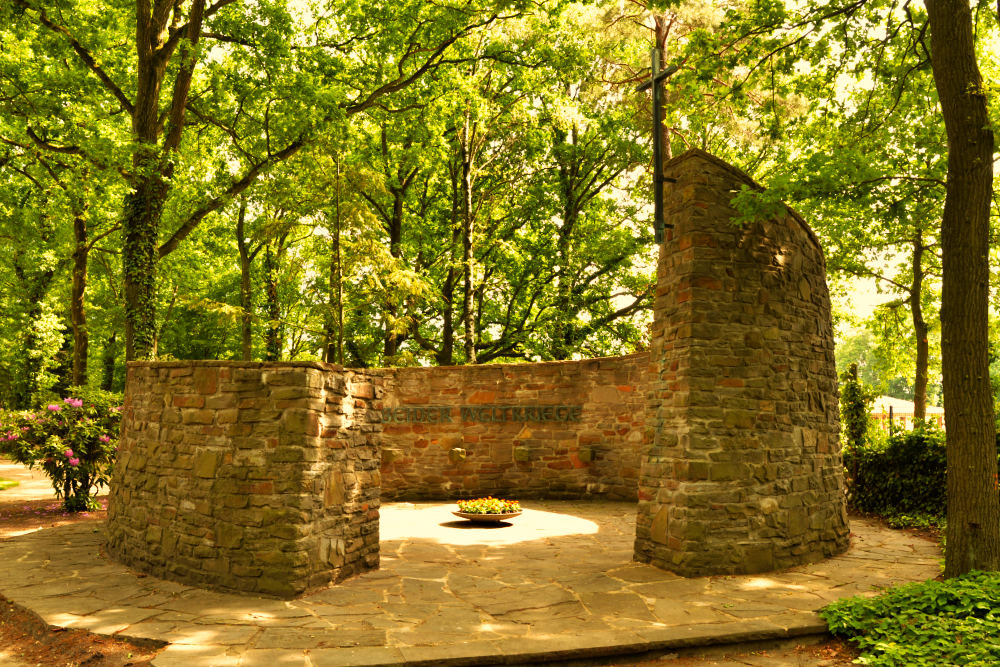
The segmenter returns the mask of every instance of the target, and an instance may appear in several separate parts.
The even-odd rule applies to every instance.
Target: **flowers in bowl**
[[[521,512],[521,507],[518,501],[514,500],[496,499],[498,498],[488,497],[480,498],[469,500],[460,500],[457,502],[460,513],[471,514],[509,514]]]

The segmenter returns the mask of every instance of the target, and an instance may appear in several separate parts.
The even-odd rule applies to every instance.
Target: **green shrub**
[[[934,425],[922,425],[911,431],[895,431],[883,440],[877,440],[862,446],[846,445],[843,451],[848,501],[853,510],[878,514],[899,525],[916,526],[939,524],[947,512],[946,465],[945,433]]]
[[[0,412],[0,452],[29,467],[39,466],[51,480],[56,493],[68,511],[75,512],[97,508],[95,496],[100,486],[108,484],[118,441],[121,395],[84,388],[71,388],[72,396],[58,403],[49,404],[34,411]]]
[[[983,666],[1000,664],[1000,573],[973,572],[963,576],[943,581],[929,581],[901,586],[875,598],[855,597],[838,601],[822,609],[820,614],[833,634],[845,637],[856,643],[863,653],[858,663],[876,666],[917,666],[940,667],[955,665],[974,665]]]
[[[884,516],[905,515],[944,516],[946,509],[946,461],[944,433],[934,427],[924,426],[910,431],[896,432],[886,439],[884,445],[849,446],[844,449],[844,463],[847,473],[847,491],[849,504],[858,511],[876,513]]]

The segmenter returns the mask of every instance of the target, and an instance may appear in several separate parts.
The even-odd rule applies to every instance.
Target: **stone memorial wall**
[[[656,370],[648,392],[647,425],[650,447],[642,463],[635,558],[689,576],[708,574],[763,572],[817,560],[845,551],[848,544],[832,327],[823,253],[816,236],[795,212],[787,208],[776,218],[737,226],[729,201],[742,187],[759,188],[747,175],[718,159],[694,149],[665,164],[665,175],[674,182],[665,195],[667,218],[674,226],[660,248],[651,358]]]
[[[318,362],[277,364],[196,361],[192,362],[130,362],[119,452],[109,499],[108,553],[122,562],[157,576],[210,587],[286,597],[329,584],[378,565],[379,483],[376,412],[372,407],[375,387],[367,377]]]
[[[650,364],[648,354],[621,357],[532,364],[505,364],[435,368],[401,368],[385,373],[385,399],[382,404],[382,496],[383,500],[465,498],[483,495],[507,495],[519,498],[569,498],[598,497],[623,500],[636,500],[644,427],[646,373]]]
[[[324,363],[130,362],[119,451],[109,501],[108,554],[155,576],[221,589],[282,597],[299,595],[378,565],[378,508],[381,500],[469,498],[484,495],[530,498],[600,498],[638,500],[635,558],[686,575],[766,571],[811,561],[843,551],[847,542],[832,335],[823,256],[814,234],[793,211],[746,226],[734,226],[729,201],[742,186],[758,187],[738,170],[698,150],[670,161],[666,205],[674,229],[661,246],[651,351],[631,356],[551,363],[356,370]]]

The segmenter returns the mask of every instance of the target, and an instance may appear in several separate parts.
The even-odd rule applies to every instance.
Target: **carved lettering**
[[[576,405],[537,405],[531,406],[488,405],[484,406],[458,406],[461,422],[497,423],[514,422],[581,422],[582,406]],[[454,423],[453,414],[453,407],[429,405],[391,408],[386,407],[381,410],[382,421],[387,424],[400,423],[428,423],[433,424]]]

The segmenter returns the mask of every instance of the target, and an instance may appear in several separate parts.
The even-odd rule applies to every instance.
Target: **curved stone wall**
[[[815,235],[795,212],[787,208],[775,218],[739,227],[729,201],[742,187],[759,188],[749,177],[726,163],[700,151],[690,151],[666,164],[665,173],[674,182],[665,195],[669,222],[674,225],[660,249],[652,347],[654,378],[650,384],[647,425],[650,449],[642,464],[635,558],[687,575],[763,572],[817,560],[844,551],[848,546],[832,329],[823,253]]]

